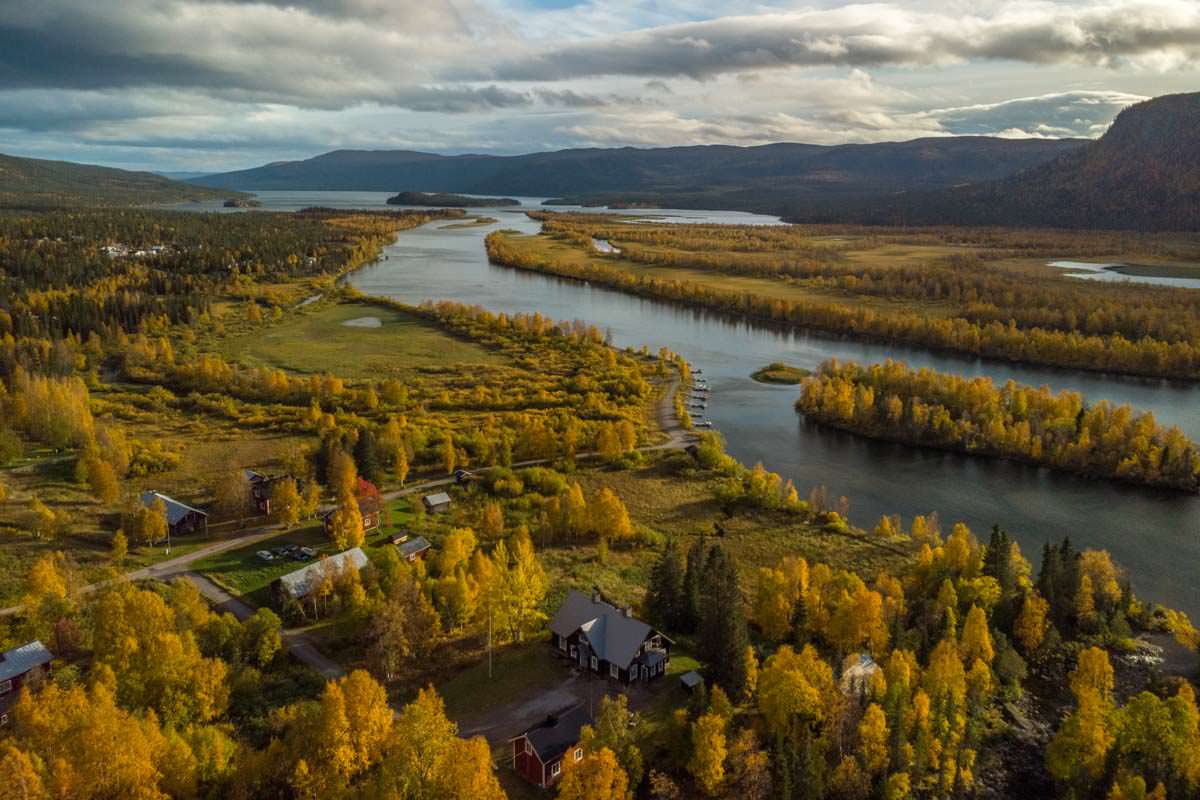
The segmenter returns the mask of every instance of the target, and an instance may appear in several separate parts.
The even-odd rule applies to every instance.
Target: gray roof
[[[47,665],[52,661],[53,657],[49,650],[37,639],[28,643],[0,654],[0,680],[9,680],[22,675],[37,667]]]
[[[528,730],[524,735],[530,741],[543,764],[552,762],[560,757],[580,741],[582,727],[592,723],[591,715],[582,704],[556,715],[552,715],[538,725]]]
[[[208,517],[205,512],[185,504],[159,492],[149,490],[142,492],[141,499],[143,506],[149,507],[156,499],[160,499],[165,503],[167,520],[170,525],[176,525],[189,514],[193,513]]]
[[[397,545],[399,551],[401,556],[407,558],[430,548],[431,544],[428,540],[421,536],[419,536],[414,539],[409,540]]]
[[[450,496],[444,492],[426,495],[423,499],[427,504],[432,505],[447,504],[451,502]]]
[[[683,685],[690,689],[691,689],[701,684],[703,680],[702,676],[697,671],[693,670],[681,676],[680,680]]]
[[[637,655],[640,647],[653,630],[647,623],[625,615],[620,609],[608,603],[577,591],[571,590],[551,622],[550,629],[556,635],[569,636],[578,630],[582,632],[597,657],[626,669]]]
[[[301,599],[316,589],[324,578],[325,570],[342,569],[346,563],[351,563],[357,569],[361,569],[369,563],[369,559],[360,548],[356,547],[310,564],[291,573],[281,576],[278,580],[287,594],[294,599]]]

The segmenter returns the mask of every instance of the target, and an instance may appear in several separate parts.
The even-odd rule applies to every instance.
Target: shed
[[[401,558],[407,561],[414,561],[419,558],[424,559],[432,544],[422,536],[417,537],[399,544],[397,546]]]
[[[142,493],[141,498],[142,505],[148,508],[157,500],[161,500],[165,506],[168,527],[171,535],[179,535],[199,531],[207,533],[207,513],[183,503],[157,491],[147,490]]]
[[[275,579],[271,585],[272,594],[277,604],[282,605],[289,600],[301,600],[307,597],[318,588],[328,574],[345,569],[348,565],[360,570],[368,564],[369,560],[361,548],[355,547],[313,563]]]
[[[583,726],[592,724],[592,716],[582,704],[556,714],[552,714],[520,735],[510,740],[513,748],[513,769],[526,780],[542,788],[554,785],[561,777],[565,762],[569,759],[571,763],[582,761],[583,751],[579,743]]]
[[[692,670],[680,676],[680,683],[686,691],[690,693],[696,689],[696,687],[703,684],[703,678],[697,671]]]
[[[53,656],[38,639],[0,654],[0,726],[7,724],[9,711],[16,702],[20,689],[28,680],[31,674],[38,670],[48,673]]]
[[[440,492],[423,497],[422,502],[427,512],[434,513],[439,513],[448,510],[451,504],[451,498],[446,492]]]

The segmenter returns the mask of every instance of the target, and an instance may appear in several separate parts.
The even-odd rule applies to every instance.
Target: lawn
[[[276,578],[301,568],[308,563],[285,559],[267,562],[257,556],[257,552],[291,544],[312,547],[320,554],[331,555],[337,551],[319,522],[307,522],[296,528],[245,547],[225,551],[195,562],[193,568],[253,605],[262,607],[271,605],[270,585]],[[362,548],[369,558],[375,558],[383,548],[391,547],[390,539],[394,532],[402,529],[412,518],[411,506],[407,498],[396,498],[386,505],[393,522],[390,527],[385,524],[379,530],[370,532]]]
[[[445,702],[448,716],[453,719],[479,716],[535,695],[562,683],[566,674],[551,654],[544,635],[533,641],[499,648],[493,654],[492,678],[488,678],[488,661],[486,654],[479,660],[446,680],[434,683]]]
[[[443,369],[451,365],[468,372],[472,366],[507,365],[505,358],[473,343],[448,334],[421,318],[389,308],[360,303],[318,304],[295,314],[280,324],[230,337],[217,343],[223,355],[253,366],[267,366],[301,374],[333,373],[348,379],[408,378],[425,368]]]

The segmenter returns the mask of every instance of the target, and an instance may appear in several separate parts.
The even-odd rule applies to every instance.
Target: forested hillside
[[[142,205],[235,197],[241,193],[227,190],[215,190],[170,179],[147,172],[136,172],[69,162],[22,158],[0,154],[0,207],[35,208],[86,206]]]
[[[804,221],[846,220],[893,224],[990,224],[1020,226],[1151,230],[1200,230],[1200,93],[1163,96],[1128,108],[1119,115],[1108,132],[1097,141],[1064,154],[1051,161],[992,183],[902,195],[868,203],[860,208],[799,208],[792,217]]]

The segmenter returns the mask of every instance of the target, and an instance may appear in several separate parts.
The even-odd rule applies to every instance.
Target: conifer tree
[[[645,603],[647,616],[655,624],[667,630],[681,630],[685,621],[684,598],[684,577],[677,539],[670,537],[667,541],[652,570]]]
[[[700,628],[702,653],[709,667],[709,674],[714,682],[722,686],[730,696],[742,696],[746,680],[744,654],[748,641],[745,613],[736,565],[719,545],[714,545],[709,552],[703,575],[704,590]]]

